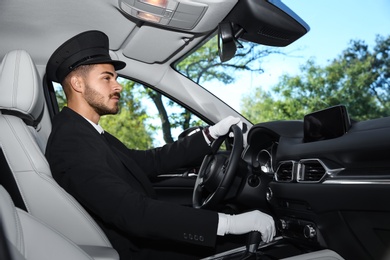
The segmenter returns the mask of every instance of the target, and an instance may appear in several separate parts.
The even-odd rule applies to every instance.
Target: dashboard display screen
[[[305,116],[304,119],[304,142],[310,142],[324,140],[335,138],[339,137],[345,134],[349,129],[351,125],[349,116],[346,107],[342,105],[338,105],[322,110],[314,112]]]

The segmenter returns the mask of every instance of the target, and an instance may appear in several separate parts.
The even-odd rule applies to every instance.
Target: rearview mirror
[[[221,62],[224,62],[230,60],[235,55],[237,47],[236,46],[236,42],[231,24],[229,23],[231,22],[223,22],[218,25],[218,49],[219,55]]]
[[[230,60],[235,55],[237,48],[237,43],[239,47],[243,46],[238,42],[237,38],[238,40],[244,32],[244,29],[230,22],[221,22],[218,26],[218,50],[220,59],[222,62]]]

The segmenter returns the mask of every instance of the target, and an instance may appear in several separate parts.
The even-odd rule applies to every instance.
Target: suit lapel
[[[130,174],[132,174],[134,177],[149,196],[154,197],[156,195],[151,183],[147,176],[145,175],[133,159],[128,156],[127,156],[125,151],[122,151],[123,148],[116,146],[115,143],[116,140],[112,140],[114,137],[109,134],[105,133],[104,137],[114,153],[115,153],[118,158],[128,170]]]

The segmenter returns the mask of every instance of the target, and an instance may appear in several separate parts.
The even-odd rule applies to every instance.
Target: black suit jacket
[[[168,203],[157,200],[149,178],[174,169],[196,160],[210,152],[210,147],[206,144],[203,135],[199,133],[163,147],[144,151],[127,149],[118,139],[107,133],[104,139],[92,125],[81,116],[66,106],[54,119],[52,131],[47,144],[46,155],[54,178],[64,189],[72,195],[85,207],[104,230],[114,247],[119,253],[122,259],[130,257],[133,252],[138,250],[140,245],[137,241],[148,241],[142,239],[178,241],[207,246],[215,246],[218,217],[216,212],[195,209]]]

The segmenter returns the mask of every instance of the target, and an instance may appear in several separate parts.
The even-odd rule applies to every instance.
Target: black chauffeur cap
[[[48,79],[56,82],[61,83],[69,73],[80,65],[84,65],[108,63],[113,65],[116,71],[122,69],[127,65],[123,62],[118,60],[112,60],[109,54],[109,41],[107,35],[100,31],[93,30],[84,32],[77,35],[68,40],[64,43],[53,53],[48,62],[46,69]]]

